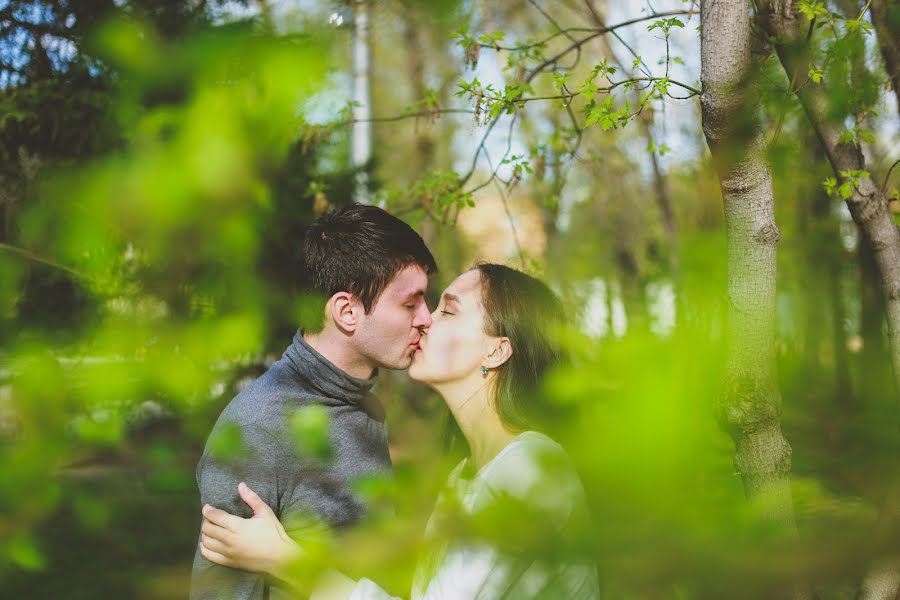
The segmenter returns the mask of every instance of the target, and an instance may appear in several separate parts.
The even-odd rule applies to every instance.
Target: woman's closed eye
[[[440,313],[443,315],[449,315],[451,316],[455,314],[456,313],[452,313],[445,310],[441,310]]]

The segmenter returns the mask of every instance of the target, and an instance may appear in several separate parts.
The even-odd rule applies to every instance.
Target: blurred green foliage
[[[0,91],[0,461],[0,587],[11,597],[184,597],[200,518],[192,473],[217,411],[288,343],[297,324],[315,324],[320,300],[302,295],[297,241],[324,202],[348,203],[353,179],[345,165],[346,129],[311,136],[305,108],[340,119],[331,76],[346,56],[347,36],[307,24],[290,33],[274,30],[264,19],[226,20],[222,3],[110,2],[87,3],[38,2],[34,21],[67,42],[55,48],[3,46],[4,60],[26,61]],[[734,445],[713,418],[724,362],[725,248],[719,189],[705,154],[672,165],[666,176],[678,222],[678,239],[668,240],[643,161],[622,148],[653,148],[632,127],[584,134],[583,192],[565,207],[569,225],[559,228],[567,154],[573,137],[557,106],[542,115],[560,135],[540,142],[540,126],[525,122],[522,135],[531,143],[526,177],[545,247],[507,255],[511,263],[539,271],[565,296],[573,327],[566,335],[575,363],[551,375],[544,394],[555,407],[577,415],[556,433],[581,470],[594,520],[575,540],[557,540],[538,527],[527,508],[506,502],[482,521],[455,523],[454,533],[533,544],[552,557],[579,550],[596,558],[607,598],[769,598],[800,574],[815,582],[823,598],[847,598],[872,557],[898,542],[878,538],[877,517],[898,455],[898,410],[886,358],[884,325],[870,265],[837,202],[821,188],[829,170],[795,104],[783,94],[784,74],[765,64],[761,80],[768,131],[784,128],[770,149],[782,238],[779,250],[778,351],[786,436],[793,446],[793,495],[801,537],[788,540],[747,504],[731,461]],[[341,537],[311,541],[308,569],[331,563],[404,595],[435,495],[459,456],[443,454],[437,430],[441,412],[434,396],[397,374],[382,373],[378,392],[387,405],[395,459],[395,479],[358,481],[356,491],[378,508],[366,525]],[[376,130],[374,178],[395,209],[421,229],[442,265],[429,293],[433,295],[481,252],[475,237],[427,218],[422,207],[486,210],[487,240],[505,232],[506,215],[489,207],[499,196],[460,195],[450,139],[470,135],[471,123],[417,122],[407,130],[391,123]],[[405,3],[388,16],[406,28],[402,52],[386,37],[372,41],[387,74],[376,71],[373,95],[392,108],[421,102],[396,75],[418,51],[438,64],[427,106],[441,106],[461,75],[450,32],[468,15],[454,3]],[[825,81],[843,81],[834,104],[877,105],[878,77],[853,67],[866,45],[851,35],[830,46]],[[290,419],[299,453],[329,459],[325,413],[310,409]],[[240,431],[228,430],[212,444],[225,456],[241,453]],[[496,17],[523,29],[533,24],[498,7]],[[24,19],[32,2],[8,5]]]

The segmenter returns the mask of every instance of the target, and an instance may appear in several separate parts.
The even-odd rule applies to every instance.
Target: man
[[[424,299],[428,275],[437,270],[434,259],[419,235],[405,223],[374,206],[354,205],[322,216],[309,229],[303,242],[304,266],[314,288],[326,298],[323,326],[316,332],[298,332],[280,360],[230,402],[216,422],[196,471],[202,502],[244,516],[251,516],[237,492],[239,482],[247,482],[285,523],[317,523],[337,529],[348,527],[362,518],[366,506],[350,491],[354,479],[389,472],[391,467],[383,411],[371,392],[378,368],[407,369],[420,340],[420,330],[431,325],[431,316]],[[191,599],[231,598],[248,599],[278,597],[281,593],[260,576],[215,565],[196,552],[191,585]],[[324,461],[300,455],[288,424],[292,413],[309,406],[323,406],[329,416],[330,457]],[[236,427],[241,432],[244,448],[237,459],[220,458],[214,451],[216,437]]]

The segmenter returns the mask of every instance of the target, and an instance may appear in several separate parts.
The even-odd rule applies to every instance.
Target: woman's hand
[[[204,520],[201,529],[200,551],[203,556],[214,563],[242,570],[274,574],[287,564],[298,557],[301,552],[300,547],[288,537],[283,526],[272,510],[258,495],[243,482],[237,487],[241,498],[253,511],[253,517],[246,519],[205,504],[202,510]]]

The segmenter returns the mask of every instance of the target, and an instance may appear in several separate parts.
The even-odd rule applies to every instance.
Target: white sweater
[[[463,477],[466,460],[459,464],[449,476],[446,488],[439,497],[426,529],[426,540],[448,539],[446,531],[439,533],[443,522],[450,528],[462,518],[475,517],[483,511],[498,510],[507,499],[524,507],[540,522],[525,517],[506,524],[518,537],[540,527],[544,534],[553,533],[553,539],[540,538],[552,544],[569,538],[589,520],[583,487],[573,465],[561,446],[541,433],[529,431],[518,435],[470,480]],[[411,600],[486,600],[540,598],[565,598],[569,600],[594,600],[600,597],[596,565],[583,561],[567,560],[540,558],[529,552],[526,560],[520,552],[517,559],[488,542],[460,540],[433,544],[417,564]],[[349,600],[396,600],[371,580],[362,578],[356,585]]]

